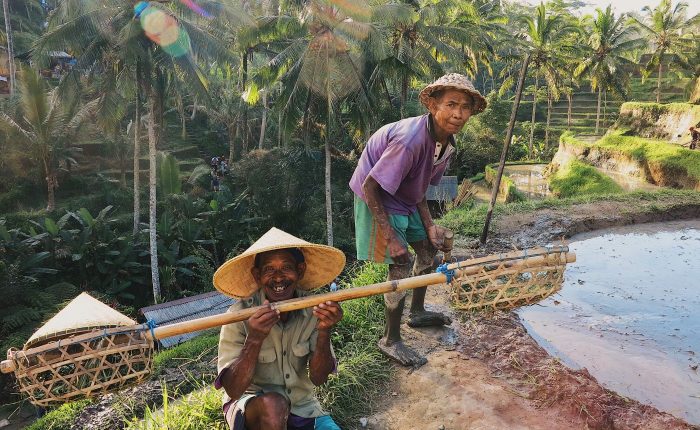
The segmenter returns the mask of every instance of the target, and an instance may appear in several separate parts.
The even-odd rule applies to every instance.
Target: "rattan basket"
[[[68,401],[121,389],[128,385],[142,382],[151,373],[152,361],[153,341],[147,338],[144,330],[115,331],[113,329],[97,336],[93,334],[63,340],[47,345],[46,349],[40,347],[26,351],[18,350],[11,351],[17,366],[15,373],[19,382],[20,392],[28,397],[31,403],[44,407],[56,405]]]
[[[564,272],[567,262],[567,248],[561,247],[555,250],[543,248],[540,252],[532,252],[528,255],[522,256],[523,251],[508,254],[500,260],[490,264],[480,266],[477,272],[461,277],[456,278],[451,284],[451,294],[454,307],[461,310],[473,311],[496,310],[508,310],[538,302],[560,290],[562,286]],[[512,258],[513,254],[518,255],[517,260]]]

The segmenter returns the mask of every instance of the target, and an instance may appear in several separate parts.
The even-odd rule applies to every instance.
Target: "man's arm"
[[[317,333],[318,334],[314,351],[309,361],[309,377],[313,384],[317,386],[324,384],[335,367],[335,360],[331,352],[330,333],[331,328],[342,319],[342,310],[338,303],[329,301],[315,306],[313,310],[314,315],[318,318]]]
[[[379,226],[380,231],[383,237],[387,240],[390,254],[390,256],[395,263],[404,264],[409,262],[409,255],[407,249],[397,236],[389,222],[388,215],[381,201],[380,193],[381,185],[369,174],[365,180],[362,186],[369,210]]]
[[[251,384],[255,371],[258,356],[263,342],[274,325],[279,319],[279,313],[272,305],[257,311],[248,321],[248,335],[246,339],[240,355],[223,371],[220,382],[228,395],[231,399],[238,399]],[[263,305],[270,305],[266,300]]]

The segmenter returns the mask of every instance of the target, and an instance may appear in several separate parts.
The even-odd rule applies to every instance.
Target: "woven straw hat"
[[[259,288],[251,272],[256,254],[269,251],[288,248],[297,248],[303,253],[306,264],[306,269],[303,277],[298,283],[297,287],[306,290],[316,289],[331,282],[338,276],[345,266],[345,256],[343,252],[333,247],[310,243],[289,234],[283,231],[273,227],[245,251],[241,254],[229,260],[219,267],[213,277],[213,282],[216,289],[225,294],[237,298],[243,298],[252,296]]]
[[[36,331],[24,345],[25,350],[69,335],[73,335],[98,329],[134,325],[136,322],[84,292],[75,298],[59,312]]]
[[[431,95],[436,91],[447,89],[453,89],[462,91],[471,96],[474,101],[474,108],[472,115],[478,114],[486,108],[487,104],[486,100],[474,86],[472,82],[465,76],[457,73],[450,73],[441,77],[431,84],[427,85],[420,93],[419,96],[420,102],[426,107],[428,107],[428,101]]]

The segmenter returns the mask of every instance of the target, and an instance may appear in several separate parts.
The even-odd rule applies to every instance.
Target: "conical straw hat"
[[[256,254],[269,251],[288,248],[297,248],[303,253],[306,264],[306,268],[303,278],[299,280],[298,287],[305,290],[310,290],[318,288],[329,283],[337,277],[344,268],[346,259],[342,251],[330,246],[309,243],[274,227],[273,227],[245,251],[241,254],[229,260],[219,267],[213,277],[213,282],[216,289],[225,294],[237,298],[243,298],[252,296],[259,288],[251,272]]]
[[[474,108],[472,114],[473,116],[483,111],[487,105],[486,99],[481,94],[474,86],[472,82],[465,76],[457,73],[450,73],[441,77],[431,84],[427,85],[419,94],[420,102],[426,107],[428,107],[428,101],[431,95],[436,91],[447,89],[452,89],[462,91],[471,96],[474,101]]]
[[[71,302],[36,331],[24,345],[24,350],[70,335],[81,333],[97,329],[134,325],[136,322],[84,292],[75,298]]]

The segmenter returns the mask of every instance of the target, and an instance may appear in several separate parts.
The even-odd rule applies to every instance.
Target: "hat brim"
[[[463,92],[471,97],[474,101],[474,107],[472,112],[472,116],[478,114],[484,111],[487,106],[487,101],[478,91],[465,87],[454,85],[432,84],[427,86],[420,92],[419,97],[420,102],[428,109],[428,101],[434,92],[447,89],[457,90]]]
[[[215,288],[222,293],[235,298],[244,298],[252,296],[259,288],[250,270],[254,267],[255,256],[259,253],[288,248],[297,248],[303,253],[306,265],[304,276],[298,282],[297,288],[304,290],[311,290],[319,288],[333,281],[342,271],[346,262],[346,258],[343,252],[336,248],[330,246],[309,243],[305,244],[280,244],[247,251],[229,260],[219,267],[213,277],[213,283]]]

